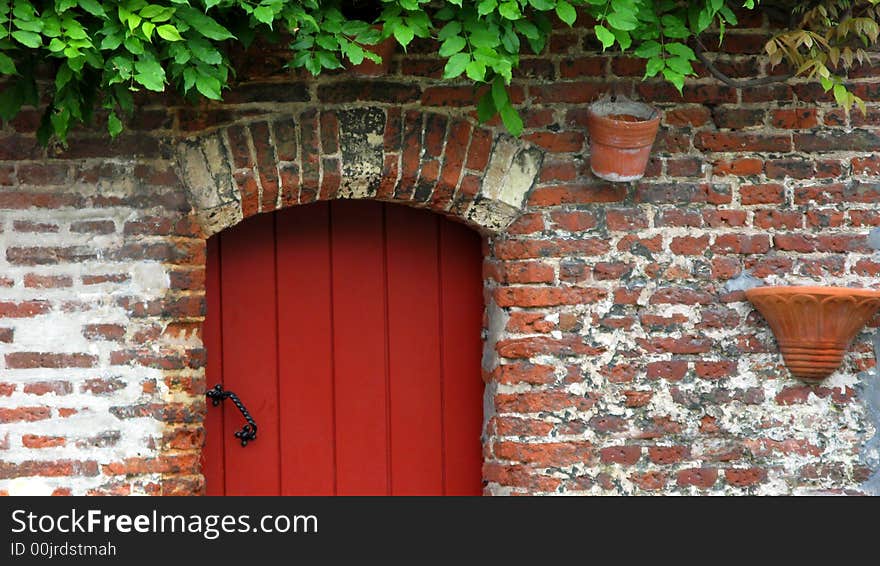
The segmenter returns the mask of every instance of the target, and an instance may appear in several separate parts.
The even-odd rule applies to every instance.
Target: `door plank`
[[[329,204],[323,202],[286,209],[277,213],[276,232],[278,282],[278,332],[281,450],[281,495],[333,495],[335,491],[335,442],[332,321],[331,266],[329,223]]]
[[[226,495],[266,495],[279,493],[279,460],[276,319],[275,253],[274,246],[274,215],[259,215],[237,225],[222,235],[223,259],[221,265],[223,313],[223,367],[224,387],[236,393],[253,416],[259,427],[257,440],[244,447],[231,434],[245,424],[241,415],[227,400],[224,412]]]
[[[481,374],[482,341],[480,335],[484,307],[481,266],[482,262],[481,239],[477,233],[460,224],[447,221],[441,223],[440,248],[443,335],[442,364],[444,373],[443,388],[445,474],[445,494],[450,495],[479,495],[482,491],[481,473],[482,463],[481,437],[483,416],[482,401],[484,386]]]
[[[337,467],[337,494],[342,495],[386,495],[389,489],[387,402],[386,385],[386,341],[385,269],[382,204],[376,202],[334,201],[331,205],[333,324],[334,329]]]
[[[220,260],[221,262],[220,237],[216,236],[207,240],[206,281],[206,299],[207,311],[204,326],[204,342],[207,352],[206,384],[208,388],[223,382],[222,369],[222,313]],[[223,405],[214,407],[208,402],[205,426],[206,438],[202,453],[202,467],[206,482],[206,494],[213,496],[225,494],[224,461],[224,448]]]
[[[428,213],[389,205],[386,209],[389,315],[389,366],[390,370],[392,495],[416,495],[443,494],[443,478],[441,383],[442,379],[440,359],[440,303],[438,249],[438,217]]]

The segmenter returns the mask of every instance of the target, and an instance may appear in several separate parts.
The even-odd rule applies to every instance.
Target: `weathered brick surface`
[[[598,54],[586,28],[555,30],[546,54],[524,57],[512,91],[528,127],[522,139],[511,143],[494,123],[480,126],[473,120],[476,98],[470,86],[442,83],[436,57],[419,51],[400,58],[397,74],[373,81],[337,74],[309,83],[264,75],[229,94],[225,103],[197,109],[158,102],[141,113],[146,121],[113,143],[78,134],[67,152],[40,149],[28,128],[6,127],[0,139],[0,492],[60,494],[192,494],[205,489],[199,466],[204,414],[204,237],[254,214],[325,198],[381,198],[421,206],[459,218],[487,234],[484,272],[491,312],[483,371],[491,392],[484,448],[484,493],[624,493],[773,494],[862,492],[877,466],[866,447],[876,433],[870,337],[877,320],[857,338],[841,370],[817,387],[790,378],[767,325],[738,292],[727,292],[724,282],[746,271],[767,281],[880,288],[880,262],[866,235],[880,224],[880,172],[876,65],[852,78],[857,91],[868,100],[868,115],[843,113],[810,84],[774,85],[739,92],[702,75],[685,86],[683,96],[662,81],[639,82],[644,67],[624,56]],[[653,102],[665,113],[645,179],[633,185],[609,184],[590,175],[584,104],[612,87]],[[721,65],[735,77],[749,77],[763,67],[755,40],[760,19],[745,19]],[[206,176],[178,153],[184,138],[202,153]],[[523,177],[518,200],[502,196],[511,175]],[[527,164],[514,173],[511,162]]]

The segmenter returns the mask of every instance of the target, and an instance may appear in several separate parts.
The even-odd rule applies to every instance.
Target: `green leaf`
[[[461,23],[457,21],[451,21],[446,24],[441,29],[438,34],[437,39],[440,41],[444,41],[453,36],[457,35],[461,32],[462,28]]]
[[[677,73],[684,75],[689,75],[694,73],[691,63],[686,59],[679,57],[666,58],[666,64],[667,68],[671,69]]]
[[[196,58],[210,65],[219,65],[222,61],[222,55],[212,44],[204,40],[198,39],[200,40],[191,40],[186,43]]]
[[[547,0],[529,0],[528,3],[533,7],[538,10],[543,11],[548,11],[554,9],[556,5],[555,1]]]
[[[471,58],[470,54],[466,53],[458,53],[450,57],[445,66],[444,71],[443,78],[447,79],[456,77],[462,74],[466,69],[468,63],[470,62]]]
[[[663,70],[663,74],[664,78],[676,87],[676,88],[681,94],[684,83],[684,75],[668,67]]]
[[[394,27],[393,34],[398,43],[404,47],[405,47],[411,42],[415,35],[412,29],[404,24],[399,24]]]
[[[468,63],[466,67],[466,74],[471,80],[476,81],[482,81],[485,79],[486,71],[486,66],[482,62],[474,60]]]
[[[41,36],[36,33],[28,31],[15,31],[10,35],[20,43],[30,48],[36,48],[41,46],[42,44]]]
[[[145,19],[151,19],[161,14],[165,11],[164,7],[157,5],[148,5],[142,9],[138,12],[141,17]]]
[[[200,34],[210,39],[220,41],[235,37],[229,31],[212,18],[190,7],[187,6],[176,9],[175,16],[179,18]]]
[[[571,26],[576,21],[576,12],[573,6],[565,0],[558,0],[556,7],[556,13],[560,20]]]
[[[478,5],[478,14],[482,16],[486,15],[493,12],[498,5],[497,0],[481,0]]]
[[[620,30],[629,31],[636,29],[638,26],[638,21],[634,15],[620,12],[613,12],[607,15],[606,20],[612,27]]]
[[[646,59],[660,55],[661,51],[661,45],[656,41],[650,40],[643,43],[633,52],[638,57]]]
[[[648,59],[646,66],[646,70],[644,78],[649,78],[655,76],[665,68],[665,62],[663,58],[657,57],[653,57]]]
[[[503,123],[510,134],[514,136],[519,136],[523,130],[523,121],[512,105],[508,104],[499,110]]]
[[[606,28],[602,24],[598,24],[594,26],[594,30],[597,38],[602,44],[603,50],[609,48],[614,44],[615,38],[613,34]]]
[[[461,51],[466,45],[466,40],[460,36],[452,36],[445,40],[441,45],[439,51],[439,55],[442,57],[447,58]]]
[[[21,81],[14,85],[6,87],[0,94],[0,118],[7,121],[13,119],[18,113],[24,101],[23,89],[21,87]]]
[[[500,4],[498,11],[503,18],[510,20],[519,20],[522,16],[519,5],[516,1],[508,1]]]
[[[528,39],[537,39],[541,37],[541,33],[535,25],[527,20],[523,19],[515,22],[516,30]]]
[[[17,72],[14,61],[13,59],[4,53],[0,51],[0,72],[4,75],[12,75],[17,74]]]
[[[96,0],[79,0],[78,3],[80,7],[87,12],[95,16],[103,18],[108,17],[101,3]]]
[[[210,99],[218,100],[222,98],[220,93],[221,85],[220,81],[215,77],[199,72],[196,78],[195,84],[196,88],[201,94]]]
[[[167,24],[159,26],[156,30],[157,34],[163,39],[170,41],[179,41],[183,40],[178,30],[172,25]]]
[[[364,50],[360,46],[355,43],[350,43],[345,52],[347,57],[352,64],[357,65],[363,62],[364,58]]]
[[[255,19],[271,27],[275,16],[274,12],[271,7],[265,6],[259,6],[253,11],[253,15]]]
[[[123,130],[123,124],[115,112],[111,112],[108,116],[108,131],[111,137],[115,139]]]
[[[151,41],[152,39],[152,33],[156,26],[152,22],[148,21],[144,21],[141,26],[142,31],[148,40]]]
[[[665,43],[664,47],[666,51],[671,54],[685,59],[689,61],[697,59],[693,50],[685,44],[676,42]]]
[[[149,57],[141,57],[135,63],[135,72],[134,79],[146,88],[153,91],[158,92],[164,91],[165,73],[164,68],[151,56]]]
[[[496,78],[492,83],[491,92],[495,107],[499,109],[509,104],[509,97],[504,82],[500,78]]]
[[[480,100],[477,107],[477,114],[478,120],[482,123],[486,122],[491,119],[497,114],[497,110],[492,99],[491,92],[487,92]]]

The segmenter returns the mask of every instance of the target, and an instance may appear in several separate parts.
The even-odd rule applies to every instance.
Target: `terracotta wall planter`
[[[627,182],[639,179],[644,175],[652,147],[658,131],[661,116],[658,110],[646,104],[627,100],[601,100],[592,104],[588,110],[587,125],[590,136],[590,159],[592,172],[600,178],[615,182]]]
[[[829,376],[840,367],[847,349],[860,330],[880,309],[880,291],[833,287],[781,286],[777,287],[758,287],[746,291],[746,296],[766,319],[775,335],[787,367],[795,377],[809,381],[819,381]]]

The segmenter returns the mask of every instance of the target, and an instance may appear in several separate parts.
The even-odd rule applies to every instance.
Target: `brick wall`
[[[204,491],[199,462],[204,418],[204,237],[249,215],[320,198],[382,198],[431,208],[465,220],[487,234],[485,269],[488,325],[484,366],[488,395],[484,446],[486,493],[869,493],[876,473],[877,382],[869,338],[880,320],[859,336],[840,371],[818,386],[807,386],[788,375],[767,324],[727,282],[745,271],[766,281],[880,287],[880,261],[867,236],[880,222],[880,62],[852,72],[853,89],[870,103],[868,115],[843,113],[813,84],[798,81],[737,91],[704,76],[688,81],[682,97],[665,83],[640,81],[640,64],[618,55],[601,55],[586,29],[558,28],[545,54],[525,56],[513,91],[528,124],[522,140],[509,140],[495,125],[476,125],[472,89],[439,81],[442,64],[418,45],[395,59],[391,76],[361,80],[342,73],[315,79],[280,77],[281,55],[269,49],[235,56],[241,82],[221,104],[192,107],[175,98],[144,100],[128,132],[112,144],[98,129],[73,134],[69,148],[40,148],[33,139],[39,113],[27,110],[0,133],[0,491],[12,494],[190,494]],[[604,183],[590,175],[584,104],[611,89],[656,104],[666,113],[646,179],[633,185]],[[770,71],[758,53],[766,22],[758,14],[728,33],[718,65],[733,77],[761,76]],[[212,177],[207,184],[185,154],[197,146]],[[354,117],[374,115],[373,132]],[[213,138],[221,153],[204,153]]]

